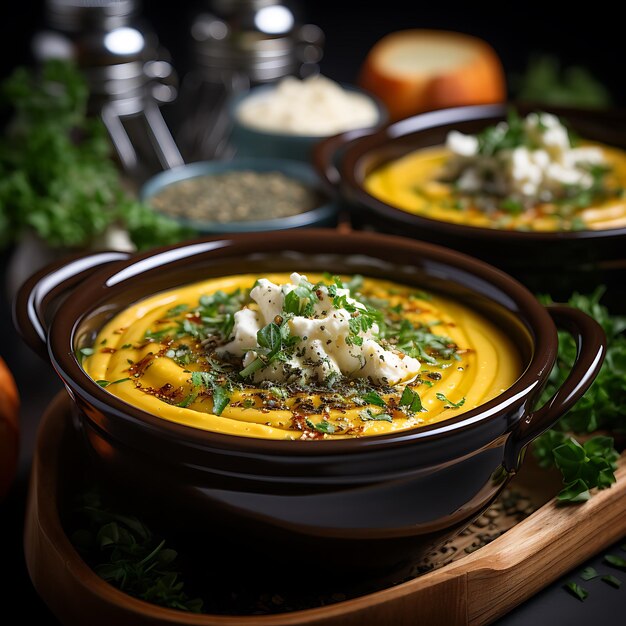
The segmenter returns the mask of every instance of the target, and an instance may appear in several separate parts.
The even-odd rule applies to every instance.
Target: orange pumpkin
[[[0,500],[4,497],[8,491],[14,478],[18,459],[19,443],[19,425],[18,421],[19,405],[19,397],[17,388],[13,377],[2,358],[0,358]]]

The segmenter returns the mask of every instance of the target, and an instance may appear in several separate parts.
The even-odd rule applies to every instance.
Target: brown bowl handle
[[[507,454],[509,469],[515,469],[519,467],[521,453],[530,442],[552,426],[577,403],[594,381],[604,361],[606,350],[606,336],[600,325],[588,315],[577,309],[564,305],[551,305],[546,308],[558,327],[567,331],[575,338],[577,346],[577,355],[571,371],[561,386],[543,407],[536,410],[519,422],[509,441],[511,445],[510,453]]]
[[[330,137],[319,142],[313,147],[312,154],[312,162],[319,176],[331,192],[335,192],[341,181],[341,174],[337,166],[337,162],[341,157],[341,152],[353,141],[372,134],[380,130],[380,126],[371,128],[350,130]]]
[[[127,260],[130,254],[124,252],[104,251],[88,255],[66,258],[59,262],[48,266],[31,276],[20,288],[14,302],[13,318],[16,328],[29,347],[41,356],[47,359],[47,342],[48,320],[53,308],[58,302],[59,297],[67,294],[71,288],[78,284],[103,266],[113,262]]]

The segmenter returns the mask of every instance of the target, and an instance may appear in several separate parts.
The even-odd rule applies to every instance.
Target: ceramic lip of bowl
[[[490,104],[458,107],[424,113],[399,121],[338,146],[342,153],[337,166],[340,176],[340,186],[353,203],[367,208],[379,216],[402,227],[412,227],[421,231],[453,236],[460,240],[484,240],[496,243],[510,242],[525,244],[612,239],[626,237],[626,227],[616,229],[544,232],[523,231],[489,228],[453,223],[410,213],[385,202],[369,194],[364,187],[365,176],[372,168],[374,161],[376,167],[407,154],[414,150],[441,144],[448,131],[458,129],[458,125],[478,123],[484,126],[506,119],[511,104]],[[582,136],[626,149],[626,110],[602,111],[563,107],[540,107],[544,111],[556,114],[572,124],[576,131],[579,125],[590,129]],[[329,165],[321,158],[316,158],[315,164],[319,174]],[[518,109],[524,114],[537,110],[536,106],[518,105]],[[421,141],[428,133],[436,133],[439,139]]]
[[[266,233],[260,235],[240,234],[229,237],[199,240],[162,248],[117,262],[99,271],[63,302],[51,323],[48,335],[48,352],[55,368],[75,396],[81,396],[81,405],[86,403],[135,426],[142,426],[176,440],[190,441],[243,452],[291,456],[295,453],[300,457],[332,455],[414,444],[466,432],[519,406],[537,395],[546,381],[556,357],[557,337],[555,325],[547,311],[523,285],[494,267],[460,253],[437,246],[402,238],[370,233],[343,234],[332,230],[318,230]],[[257,260],[261,255],[295,252],[305,255],[334,254],[342,258],[362,254],[364,250],[372,250],[372,259],[378,262],[386,258],[418,259],[410,268],[422,267],[426,273],[449,271],[448,282],[490,301],[500,301],[499,306],[522,319],[533,344],[532,353],[520,377],[504,392],[478,407],[457,416],[423,427],[380,436],[323,442],[268,440],[209,432],[161,419],[116,397],[94,382],[82,369],[75,354],[80,326],[96,311],[108,310],[112,317],[114,295],[133,291],[133,284],[145,289],[174,272],[177,279],[167,285],[162,282],[152,293],[193,281],[186,277],[198,272],[198,262],[220,258],[220,272],[226,271],[243,258]],[[281,258],[280,263],[289,264],[289,257]]]
[[[247,133],[255,135],[267,142],[277,138],[282,142],[297,144],[304,144],[312,146],[319,141],[336,134],[299,134],[291,132],[272,131],[254,127],[240,121],[238,114],[238,109],[244,101],[250,98],[262,97],[264,93],[268,93],[275,89],[275,85],[260,85],[254,87],[248,92],[239,93],[231,97],[227,106],[233,125],[242,129]],[[355,85],[340,83],[341,87],[348,92],[360,94],[371,100],[377,108],[378,118],[371,128],[379,128],[388,122],[389,116],[385,106],[375,95]]]
[[[320,183],[313,169],[305,163],[293,159],[245,157],[226,161],[202,161],[187,164],[158,173],[145,182],[140,191],[140,199],[149,204],[151,198],[167,187],[189,179],[238,171],[271,172],[279,172],[306,185],[323,199],[321,204],[307,211],[284,217],[270,219],[226,222],[216,222],[192,219],[168,214],[153,207],[154,211],[202,234],[222,234],[238,232],[242,233],[263,231],[295,229],[307,227],[329,225],[336,216],[338,211],[337,205],[321,187]]]

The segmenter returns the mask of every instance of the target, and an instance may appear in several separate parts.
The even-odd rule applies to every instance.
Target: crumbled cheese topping
[[[302,80],[291,77],[284,78],[273,90],[246,98],[237,109],[237,117],[242,124],[261,130],[298,135],[317,136],[326,136],[357,128],[363,128],[375,125],[379,118],[378,110],[373,100],[364,94],[346,90],[332,80],[322,76],[315,76]]]
[[[266,380],[280,382],[322,382],[332,375],[339,375],[351,378],[369,378],[376,384],[394,385],[414,379],[420,369],[420,362],[400,352],[384,349],[376,340],[379,329],[375,323],[366,331],[357,333],[362,341],[358,346],[350,329],[350,321],[356,314],[334,306],[335,296],[330,296],[327,286],[320,286],[309,315],[292,315],[288,320],[290,335],[299,339],[285,359],[275,360],[253,374],[254,383]],[[291,283],[277,285],[266,279],[260,279],[249,295],[257,307],[243,309],[235,313],[233,339],[218,350],[243,358],[243,367],[247,366],[257,359],[259,347],[257,333],[268,324],[285,316],[284,309],[285,296],[298,287],[301,283],[308,284],[306,277],[293,272],[290,277]],[[350,296],[350,290],[337,287],[336,297],[345,297],[344,302],[360,311],[367,311],[367,307]]]
[[[564,186],[575,186],[582,189],[590,189],[594,182],[589,170],[592,165],[603,165],[605,161],[601,150],[593,147],[573,147],[567,129],[556,116],[545,113],[531,113],[523,121],[524,144],[516,147],[498,150],[494,153],[481,153],[479,138],[452,130],[447,137],[446,146],[454,155],[450,166],[459,173],[456,183],[459,192],[473,194],[484,193],[505,197],[515,197],[526,200],[549,201],[559,196]],[[509,129],[507,122],[500,122],[493,131],[503,137]]]

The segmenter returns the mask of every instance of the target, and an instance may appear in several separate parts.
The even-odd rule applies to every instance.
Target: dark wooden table
[[[3,586],[5,603],[19,597],[20,616],[22,621],[45,626],[59,623],[36,594],[25,567],[22,542],[23,515],[33,449],[39,418],[62,385],[50,365],[41,360],[25,346],[13,328],[5,285],[6,255],[0,257],[0,326],[4,338],[0,345],[0,353],[14,374],[18,385],[22,401],[21,418],[21,451],[18,477],[9,497],[0,506],[0,536],[4,539],[2,565],[8,583]],[[626,543],[625,539],[554,583],[499,621],[499,626],[561,626],[588,626],[592,624],[626,624],[626,575],[602,564],[603,554],[612,552],[626,556],[619,546]],[[577,575],[587,564],[602,572],[609,571],[625,582],[619,591],[598,580],[584,582]],[[571,579],[585,587],[591,593],[586,601],[582,602],[571,596],[563,588],[563,584]]]

